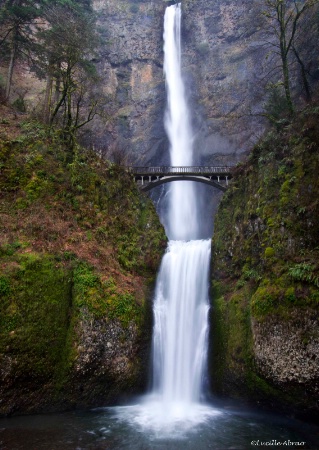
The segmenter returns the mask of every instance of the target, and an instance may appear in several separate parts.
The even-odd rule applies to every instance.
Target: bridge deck
[[[130,167],[126,168],[134,175],[147,176],[152,175],[152,176],[175,175],[181,175],[185,174],[190,175],[216,175],[231,176],[231,167],[225,166],[155,166],[151,167]]]

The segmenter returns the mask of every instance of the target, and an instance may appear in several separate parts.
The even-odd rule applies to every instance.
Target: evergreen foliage
[[[1,4],[0,17],[0,50],[3,60],[8,66],[5,89],[4,100],[9,102],[13,76],[17,61],[27,61],[29,66],[39,79],[46,79],[46,90],[42,114],[43,120],[51,125],[58,125],[63,131],[63,135],[69,147],[73,147],[75,143],[75,137],[78,130],[92,120],[97,113],[101,97],[93,92],[92,86],[97,85],[98,78],[96,70],[92,61],[98,41],[95,30],[95,18],[90,0],[77,1],[71,0],[58,0],[54,2],[46,0],[3,0]],[[25,105],[20,109],[24,99],[19,99],[19,110],[24,110]]]
[[[41,10],[44,5],[43,1],[38,2],[30,0],[3,0],[1,5],[0,14],[0,49],[3,57],[8,60],[8,69],[5,94],[7,100],[10,95],[12,79],[15,63],[17,59],[32,59],[35,43],[36,25],[36,21],[41,15]]]

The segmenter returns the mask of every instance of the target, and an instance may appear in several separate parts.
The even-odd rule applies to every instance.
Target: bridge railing
[[[127,168],[127,170],[135,175],[145,175],[152,174],[156,175],[169,174],[199,174],[226,173],[231,173],[231,167],[227,166],[166,166],[140,167],[136,167],[132,166]]]

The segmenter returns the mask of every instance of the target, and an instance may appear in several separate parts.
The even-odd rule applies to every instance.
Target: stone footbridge
[[[227,166],[156,166],[152,167],[127,167],[126,169],[133,174],[135,180],[139,186],[143,191],[148,191],[165,183],[176,181],[194,181],[210,185],[222,191],[226,191],[229,181],[232,177],[231,167]]]

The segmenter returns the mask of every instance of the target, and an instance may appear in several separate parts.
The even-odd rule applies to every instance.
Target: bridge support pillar
[[[226,176],[226,184],[228,187],[228,176]]]

